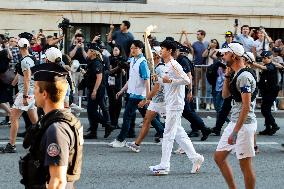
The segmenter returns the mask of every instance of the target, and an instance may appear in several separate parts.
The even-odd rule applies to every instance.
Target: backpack
[[[210,65],[207,67],[206,76],[207,80],[210,85],[214,86],[216,85],[216,81],[218,76],[217,70],[218,72],[218,62],[214,63]]]

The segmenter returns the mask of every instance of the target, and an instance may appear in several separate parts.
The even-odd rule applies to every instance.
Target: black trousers
[[[88,98],[87,111],[90,128],[90,130],[92,133],[96,133],[98,127],[98,123],[100,123],[104,125],[110,124],[110,121],[108,108],[106,104],[105,97],[105,87],[100,87],[97,92],[95,100],[92,99],[91,96],[92,91],[89,90],[88,93]],[[102,110],[102,114],[98,112],[98,107],[99,105],[101,110]]]
[[[222,127],[227,119],[228,116],[230,112],[232,107],[231,102],[232,102],[232,98],[231,96],[229,97],[224,99],[224,101],[220,111],[217,113],[217,117],[215,127],[216,131],[221,131]]]
[[[271,112],[271,108],[273,104],[273,103],[276,99],[277,95],[276,92],[273,94],[269,94],[267,95],[263,94],[262,97],[261,112],[265,119],[265,126],[267,129],[271,129],[271,125],[273,127],[277,127],[277,125],[273,116]]]
[[[107,93],[108,91],[109,103],[109,113],[112,126],[113,125],[118,125],[118,122],[122,106],[122,97],[119,97],[117,100],[116,97],[117,91],[118,93],[120,89],[119,89],[115,86],[108,86]]]
[[[193,107],[193,103],[192,101],[190,102],[186,99],[185,98],[185,102],[184,109],[182,115],[183,117],[191,123],[192,132],[198,132],[196,131],[201,130],[202,133],[206,127],[205,124],[198,114],[195,111]]]

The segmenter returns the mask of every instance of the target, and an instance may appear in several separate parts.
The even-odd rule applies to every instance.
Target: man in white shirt
[[[164,61],[165,65],[164,71],[165,75],[161,78],[158,79],[160,83],[163,83],[164,89],[165,98],[166,106],[166,118],[162,144],[162,154],[161,163],[155,166],[149,166],[150,170],[156,175],[167,175],[170,170],[170,159],[172,151],[174,139],[186,153],[189,159],[192,161],[193,165],[191,173],[197,173],[199,170],[204,160],[204,157],[196,152],[191,141],[187,135],[184,129],[181,125],[181,118],[184,107],[185,89],[185,85],[189,85],[191,81],[178,62],[173,59],[172,55],[176,50],[176,44],[172,41],[166,40],[161,43],[161,55]]]

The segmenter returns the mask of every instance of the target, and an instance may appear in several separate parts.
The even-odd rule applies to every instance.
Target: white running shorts
[[[255,156],[254,143],[254,136],[256,132],[257,126],[257,122],[249,124],[245,124],[243,125],[238,133],[237,137],[236,144],[232,145],[228,144],[228,139],[232,132],[236,124],[237,123],[230,122],[226,128],[225,128],[223,133],[218,144],[216,151],[231,151],[231,153],[236,153],[237,159],[241,159],[249,157],[253,157]]]
[[[28,95],[29,97],[27,98],[28,104],[27,106],[24,106],[23,101],[23,95],[22,93],[18,93],[18,95],[16,97],[13,105],[12,108],[17,109],[19,109],[23,111],[27,111],[31,109],[35,109],[36,108],[35,104],[35,100],[34,95]]]
[[[161,117],[165,117],[166,115],[166,106],[164,102],[160,103],[156,103],[151,101],[147,109],[147,110],[157,112],[159,114],[160,114]]]

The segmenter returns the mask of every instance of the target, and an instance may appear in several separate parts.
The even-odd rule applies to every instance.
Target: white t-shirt
[[[263,50],[263,41],[261,41],[258,39],[254,41],[253,46],[254,47],[256,48],[256,53],[257,57],[260,57]],[[265,39],[265,41],[264,50],[267,51],[269,50],[269,43],[267,39]]]

